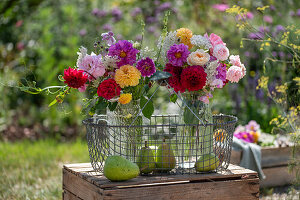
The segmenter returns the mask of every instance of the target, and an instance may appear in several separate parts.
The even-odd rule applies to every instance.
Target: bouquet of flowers
[[[240,125],[235,129],[234,136],[237,138],[246,142],[253,143],[257,143],[261,134],[261,131],[260,126],[256,121],[252,120],[245,126]]]

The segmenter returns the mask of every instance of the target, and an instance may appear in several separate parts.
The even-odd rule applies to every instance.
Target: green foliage
[[[140,103],[140,108],[143,109],[142,112],[145,117],[149,119],[150,119],[154,111],[154,107],[153,102],[150,98],[150,101],[149,98],[144,96],[141,96]]]

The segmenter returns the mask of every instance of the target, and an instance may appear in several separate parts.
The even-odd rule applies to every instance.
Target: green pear
[[[147,145],[147,141],[145,141],[145,146],[141,148],[136,162],[139,167],[141,173],[147,174],[152,172],[155,168],[155,158],[153,152]]]
[[[176,160],[172,149],[170,145],[166,143],[165,144],[165,139],[164,139],[162,144],[158,146],[156,157],[156,166],[158,169],[159,170],[167,172],[175,168],[176,162]]]
[[[200,157],[195,164],[196,171],[201,172],[206,172],[215,170],[219,165],[219,158],[213,153],[208,153],[210,154],[205,154]]]
[[[115,156],[110,156],[105,160],[104,171],[104,176],[107,178],[112,181],[123,181],[131,179],[137,177],[139,174],[139,167],[135,164],[121,156],[113,155]]]

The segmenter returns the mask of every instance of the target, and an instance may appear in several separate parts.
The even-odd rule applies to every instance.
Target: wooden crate
[[[264,147],[261,149],[262,159],[261,163],[262,165],[263,171],[266,175],[266,179],[262,180],[260,183],[260,187],[271,187],[287,185],[292,183],[296,176],[295,173],[289,173],[288,170],[288,163],[290,159],[292,150],[293,147]],[[242,151],[235,151],[233,150],[231,155],[231,159],[230,163],[237,165],[239,165],[240,161],[241,161]],[[300,159],[300,155],[298,155],[299,157]]]
[[[161,199],[172,200],[178,199],[182,200],[189,199],[220,199],[224,200],[257,199],[259,198],[259,181],[257,173],[253,171],[234,165],[230,165],[227,171],[216,173],[185,175],[151,176],[140,176],[131,180],[120,182],[112,182],[107,179],[99,172],[95,172],[89,163],[82,163],[78,164],[68,164],[63,166],[63,200],[75,200],[84,199],[88,200],[95,199],[144,199],[142,200],[153,199],[157,200]]]

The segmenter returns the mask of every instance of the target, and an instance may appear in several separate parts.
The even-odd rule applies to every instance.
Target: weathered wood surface
[[[264,147],[261,149],[262,155],[262,160],[261,162],[263,170],[266,176],[266,179],[262,180],[260,184],[260,187],[271,187],[280,186],[284,185],[291,184],[295,178],[295,173],[289,173],[288,170],[288,164],[291,158],[292,147]],[[241,160],[242,155],[242,151],[238,151],[232,150],[230,163],[237,165],[239,165]],[[299,157],[300,159],[300,155],[296,155]]]
[[[294,147],[264,147],[261,149],[262,157],[262,166],[263,168],[268,167],[279,166],[288,165],[289,160],[290,161],[292,149]],[[242,151],[238,151],[232,150],[230,163],[238,165],[240,163],[242,155]],[[300,158],[300,155],[298,155],[298,158]]]
[[[263,171],[266,176],[266,179],[265,179],[260,182],[260,187],[270,187],[281,186],[290,184],[294,181],[296,176],[295,172],[291,173],[288,172],[288,167],[286,166],[278,166],[280,167],[276,167],[264,168]]]
[[[67,197],[71,199],[75,197],[79,199],[156,199],[154,200],[163,199],[258,199],[259,195],[259,180],[256,172],[234,165],[230,165],[228,170],[217,173],[204,174],[182,175],[154,176],[140,176],[131,180],[123,182],[112,182],[107,179],[101,174],[97,172],[91,171],[89,164],[81,164],[81,167],[74,165],[64,165],[63,174],[63,188],[66,192]]]
[[[63,193],[63,199],[66,200],[82,200],[82,199],[76,196],[67,190],[64,190]]]

